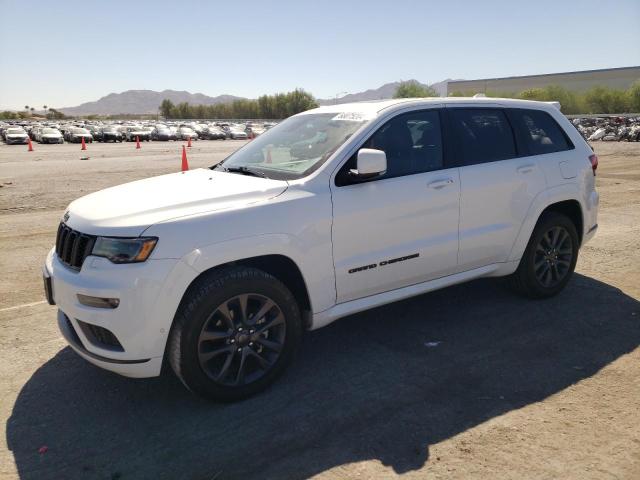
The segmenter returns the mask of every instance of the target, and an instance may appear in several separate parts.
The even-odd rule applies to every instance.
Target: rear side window
[[[452,126],[456,133],[458,149],[458,163],[462,166],[508,159],[517,157],[516,147],[513,132],[506,116],[502,110],[492,109],[450,109],[450,115]]]
[[[515,109],[510,111],[511,117],[521,130],[521,138],[523,153],[530,155],[536,155],[550,153],[572,149],[573,147],[562,129],[552,117],[548,113],[538,110]]]

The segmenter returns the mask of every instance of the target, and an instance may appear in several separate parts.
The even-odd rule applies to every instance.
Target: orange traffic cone
[[[81,150],[85,150],[87,149],[84,137],[81,137]]]
[[[188,136],[188,140],[187,147],[190,147],[188,148],[192,147],[192,143],[191,136]]]
[[[272,162],[271,154],[271,150],[269,149],[267,153],[267,155],[265,163],[271,164]]]
[[[32,142],[30,137],[28,137],[28,152],[32,152],[34,150],[33,147]]]
[[[186,149],[184,145],[183,144],[182,155],[182,162],[181,169],[183,172],[189,170],[188,162],[186,153]]]
[[[140,143],[139,138],[140,137],[136,136],[136,149],[140,149],[141,147]]]

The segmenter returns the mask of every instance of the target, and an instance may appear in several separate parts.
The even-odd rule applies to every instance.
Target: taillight
[[[592,168],[593,174],[595,177],[598,164],[598,156],[595,154],[593,154],[589,156],[589,158]]]

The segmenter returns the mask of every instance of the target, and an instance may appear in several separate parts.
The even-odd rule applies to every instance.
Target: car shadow
[[[253,478],[302,479],[343,464],[374,459],[400,473],[422,468],[429,459],[429,446],[502,414],[542,400],[591,375],[640,345],[640,324],[632,313],[640,311],[640,303],[610,285],[576,274],[564,293],[545,301],[527,301],[508,292],[493,280],[482,280],[432,293],[345,318],[324,329],[308,334],[296,362],[276,385],[264,393],[236,404],[210,404],[192,395],[170,374],[154,379],[130,380],[88,365],[66,347],[44,365],[24,384],[6,426],[7,441],[22,479],[97,478],[169,478],[202,479]],[[37,453],[41,444],[48,447],[46,454]]]

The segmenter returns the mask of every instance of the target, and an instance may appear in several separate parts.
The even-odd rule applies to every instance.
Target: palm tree
[[[44,105],[43,108],[45,112],[45,114],[47,113],[48,107],[47,105]]]
[[[33,116],[35,109],[34,107],[30,107],[30,111]]]
[[[30,106],[26,105],[24,107],[26,111],[29,111],[29,107]]]

